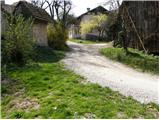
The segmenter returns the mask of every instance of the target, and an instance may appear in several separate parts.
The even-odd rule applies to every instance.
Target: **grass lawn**
[[[115,60],[128,65],[134,68],[139,69],[146,72],[150,72],[154,74],[158,74],[159,72],[159,58],[158,56],[148,55],[147,55],[142,52],[135,49],[129,48],[130,53],[127,55],[126,55],[124,50],[121,48],[104,48],[100,50],[101,53],[107,57],[113,60]]]
[[[88,40],[75,39],[69,39],[69,41],[70,41],[83,44],[92,44],[101,43],[103,42],[99,42]]]
[[[7,69],[7,74],[9,75],[10,79],[7,81],[2,80],[2,90],[1,88],[2,96],[2,118],[158,118],[158,105],[152,103],[145,105],[138,102],[134,100],[130,97],[125,97],[118,93],[113,91],[107,87],[103,88],[98,85],[85,82],[84,78],[80,76],[69,70],[65,69],[64,64],[58,61],[65,56],[64,52],[58,51],[54,52],[50,50],[40,50],[37,57],[37,63],[33,62],[21,68],[16,67]]]

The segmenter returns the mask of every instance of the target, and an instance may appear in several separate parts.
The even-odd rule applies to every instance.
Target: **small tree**
[[[34,39],[33,41],[32,32],[32,23],[33,23],[32,19],[25,20],[21,15],[19,16],[8,16],[7,19],[7,31],[5,33],[5,38],[2,42],[2,64],[16,63],[18,65],[22,65],[26,63],[28,59],[30,59],[33,53]]]
[[[105,29],[105,25],[107,18],[108,17],[104,14],[99,14],[101,15],[97,15],[93,17],[90,21],[83,23],[81,23],[81,29],[80,30],[82,34],[85,34],[90,32],[94,29],[97,29],[98,31],[98,35],[99,33],[98,38],[100,41],[102,37],[103,39],[103,32],[104,32],[106,28]]]
[[[52,48],[59,50],[63,50],[66,49],[66,41],[68,38],[68,33],[67,28],[64,32],[63,28],[62,28],[60,23],[58,23],[54,25],[53,24],[49,24],[47,27],[47,31],[48,45]]]

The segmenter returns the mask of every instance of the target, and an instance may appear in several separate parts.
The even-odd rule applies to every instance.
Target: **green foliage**
[[[85,34],[91,32],[96,26],[97,25],[92,22],[94,21],[90,21],[86,22],[82,22],[80,25],[81,28],[80,29],[81,34]]]
[[[21,16],[8,16],[7,19],[7,31],[5,32],[4,39],[2,42],[2,64],[6,64],[15,63],[18,65],[22,65],[26,63],[31,57],[33,53],[34,41],[32,35],[32,23],[33,23],[31,18],[27,20],[26,20]]]
[[[104,14],[99,14],[101,15],[97,15],[93,17],[93,23],[96,24],[96,28],[99,29],[103,29],[103,28],[105,24],[105,22],[106,22],[108,17]]]
[[[1,86],[1,92],[2,94],[7,92],[7,87],[5,86]]]
[[[61,24],[60,23],[56,23],[53,25],[54,24],[49,24],[47,27],[47,31],[48,45],[53,48],[59,50],[64,50],[66,47],[66,42],[68,38],[68,33],[67,29],[63,28]]]
[[[124,38],[122,37],[126,35],[125,34],[124,31],[120,31],[118,34],[118,42],[117,40],[118,44],[120,44],[122,47],[122,42]]]
[[[107,57],[108,57],[114,60],[121,62],[130,66],[134,68],[136,68],[140,69],[144,71],[151,72],[157,74],[159,73],[159,58],[156,56],[148,55],[143,53],[143,52],[130,48],[129,49],[128,48],[129,52],[127,55],[124,49],[120,48],[102,48],[100,52]]]
[[[12,117],[18,119],[22,118],[22,117],[25,112],[21,110],[22,111],[16,111],[12,114],[11,115]]]
[[[114,46],[116,44],[117,46],[118,42],[117,44],[118,36],[118,32],[122,30],[122,24],[121,26],[122,22],[120,15],[116,15],[118,14],[115,12],[111,13],[108,15],[108,16],[107,20],[106,25],[108,29],[106,30],[107,38],[111,40],[114,40]]]
[[[80,30],[81,34],[85,34],[90,32],[94,29],[98,29],[100,32],[103,28],[104,30],[104,25],[107,19],[107,16],[103,14],[101,14],[99,15],[93,16],[93,18],[87,22],[82,22],[80,26],[81,26],[81,29]]]
[[[65,69],[64,65],[58,62],[62,57],[62,52],[56,51],[47,51],[50,49],[46,49],[43,51],[38,51],[41,55],[46,57],[47,59],[39,58],[38,64],[29,65],[19,68],[11,69],[7,71],[10,77],[15,80],[20,82],[14,85],[9,83],[8,89],[12,89],[12,94],[5,95],[2,100],[2,118],[28,118],[32,119],[37,118],[49,119],[56,118],[66,118],[70,119],[77,118],[75,119],[82,118],[114,118],[118,119],[119,118],[158,118],[158,105],[154,104],[149,104],[145,105],[138,102],[130,97],[125,97],[117,92],[113,91],[107,87],[102,87],[96,84],[89,83],[82,77],[76,74],[69,70]],[[25,100],[29,101],[25,104],[30,106],[26,107],[21,104],[23,106],[17,106],[16,103],[24,103]],[[29,102],[34,99],[36,101],[32,103]],[[15,92],[13,88],[18,88]],[[56,56],[57,60],[55,62],[54,59]]]

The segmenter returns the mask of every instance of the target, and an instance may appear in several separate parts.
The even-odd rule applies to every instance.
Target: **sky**
[[[105,2],[110,0],[71,0],[73,5],[72,8],[71,13],[72,13],[76,16],[78,16],[86,12],[87,12],[87,8],[93,9],[94,8],[98,6],[103,4]],[[5,0],[6,5],[7,4],[11,4],[20,0]],[[107,9],[109,8],[107,6],[103,6]],[[27,0],[25,1],[29,1],[31,0]]]

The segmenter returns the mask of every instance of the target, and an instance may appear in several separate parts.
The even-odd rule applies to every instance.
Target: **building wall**
[[[130,42],[129,46],[135,48],[142,50],[143,50],[142,46],[138,38],[136,33],[131,24],[128,16],[126,11],[125,9],[123,13],[122,10],[124,9],[124,5],[128,8],[129,14],[131,17],[140,36],[143,42],[145,47],[149,53],[158,53],[159,51],[159,14],[159,2],[157,1],[124,1],[122,4],[121,8],[120,6],[120,13],[122,13],[126,14],[125,21],[127,27],[128,25],[129,31],[128,29],[128,34],[130,41]]]
[[[35,23],[37,24],[33,24],[33,29],[32,27],[33,33],[33,37],[35,38],[36,42],[37,45],[42,46],[48,46],[47,39],[47,24],[45,23]],[[5,14],[2,10],[1,13],[1,34],[3,38],[3,35],[5,32],[7,28],[6,29],[7,21],[5,17]]]
[[[92,31],[86,34],[82,35],[81,36],[82,39],[97,40],[99,39],[99,31],[97,29],[93,29]],[[91,13],[93,14],[88,14],[83,16],[81,20],[80,24],[83,23],[90,21],[95,15],[100,14],[102,13],[96,13],[98,14]],[[103,35],[104,39],[103,37],[104,40],[107,36],[104,31]]]
[[[86,39],[93,40],[97,40],[98,38],[99,33],[97,29],[92,30],[90,33],[85,34],[81,34],[80,31],[80,24],[83,23],[90,21],[96,14],[92,13],[93,14],[89,13],[91,14],[87,14],[83,16],[78,24],[79,25],[72,25],[69,30],[69,38],[77,38]],[[107,36],[104,32],[104,38]]]
[[[48,46],[47,37],[47,24],[45,23],[36,23],[34,24],[33,25],[33,37],[35,38],[36,42],[37,45],[42,46]]]
[[[94,14],[86,14],[88,15],[84,15],[81,19],[81,23],[87,22],[91,20],[94,16]]]
[[[80,38],[81,37],[79,29],[79,26],[77,26],[73,24],[73,25],[70,26],[69,31],[69,38],[72,38],[70,39],[75,38]]]

